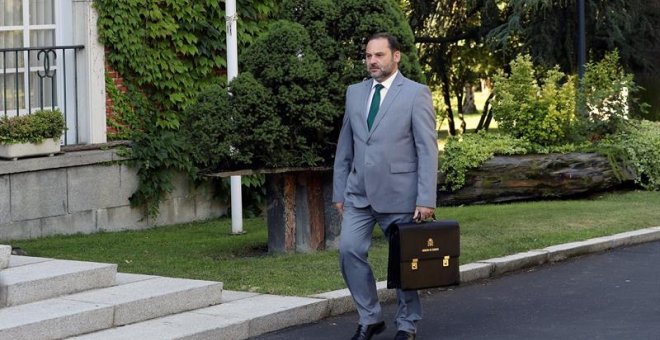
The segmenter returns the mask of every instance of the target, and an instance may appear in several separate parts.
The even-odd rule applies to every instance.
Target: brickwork
[[[105,65],[105,70],[106,74],[112,81],[115,86],[120,92],[125,93],[127,92],[127,88],[124,83],[123,77],[106,62]],[[114,110],[113,100],[110,96],[109,91],[106,91],[106,120],[109,120],[115,118],[117,114]],[[116,128],[106,123],[106,131],[108,135],[117,133]]]

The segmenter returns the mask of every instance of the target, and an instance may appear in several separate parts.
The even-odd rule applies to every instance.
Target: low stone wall
[[[175,176],[175,189],[161,205],[159,216],[154,219],[143,216],[142,210],[130,207],[129,198],[137,188],[138,180],[135,170],[124,163],[114,150],[73,151],[59,156],[24,159],[13,161],[0,161],[0,240],[26,239],[53,235],[143,229],[155,226],[182,223],[218,217],[226,214],[227,207],[213,199],[210,185],[195,186],[183,175]]]

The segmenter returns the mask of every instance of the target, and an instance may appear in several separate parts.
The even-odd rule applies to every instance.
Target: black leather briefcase
[[[458,221],[430,221],[418,223],[392,224],[389,228],[389,252],[387,288],[400,288],[404,290],[412,290],[447,286],[459,284],[460,278],[458,258],[460,254],[460,231]]]

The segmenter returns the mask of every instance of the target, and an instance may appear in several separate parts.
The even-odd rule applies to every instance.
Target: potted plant
[[[7,117],[0,117],[0,158],[16,159],[20,157],[43,155],[51,155],[60,151],[60,139],[63,133],[66,129],[66,123],[60,110],[57,109],[53,110],[40,110],[28,115]]]

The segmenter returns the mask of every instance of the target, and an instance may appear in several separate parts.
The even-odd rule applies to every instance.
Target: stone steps
[[[163,316],[206,307],[220,303],[222,295],[222,284],[217,282],[159,277],[148,279],[107,288],[70,295],[62,298],[69,300],[89,303],[99,305],[114,305],[113,326],[120,326]]]
[[[26,340],[31,339],[58,339],[112,327],[114,307],[110,305],[101,305],[58,298],[46,300],[0,309],[0,339]]]
[[[48,259],[24,258],[17,256],[12,256],[9,263],[9,267],[5,269],[0,273],[2,280],[0,287],[0,307],[14,306],[87,290],[111,286],[115,284],[117,265],[113,264]]]
[[[258,294],[254,294],[247,296],[243,296],[231,301],[224,299],[222,304],[192,311],[149,320],[120,327],[112,328],[72,338],[76,340],[118,340],[129,339],[152,340],[197,340],[206,339],[210,340],[225,339],[237,340],[246,339],[291,326],[314,322],[328,316],[328,301],[324,299]],[[247,294],[236,292],[234,294]]]
[[[2,270],[8,267],[12,248],[8,245],[0,245],[0,270]]]
[[[222,283],[217,282],[116,273],[117,265],[19,256],[11,256],[7,268],[0,272],[0,339],[61,339],[175,314],[208,307],[220,303],[222,298]]]

